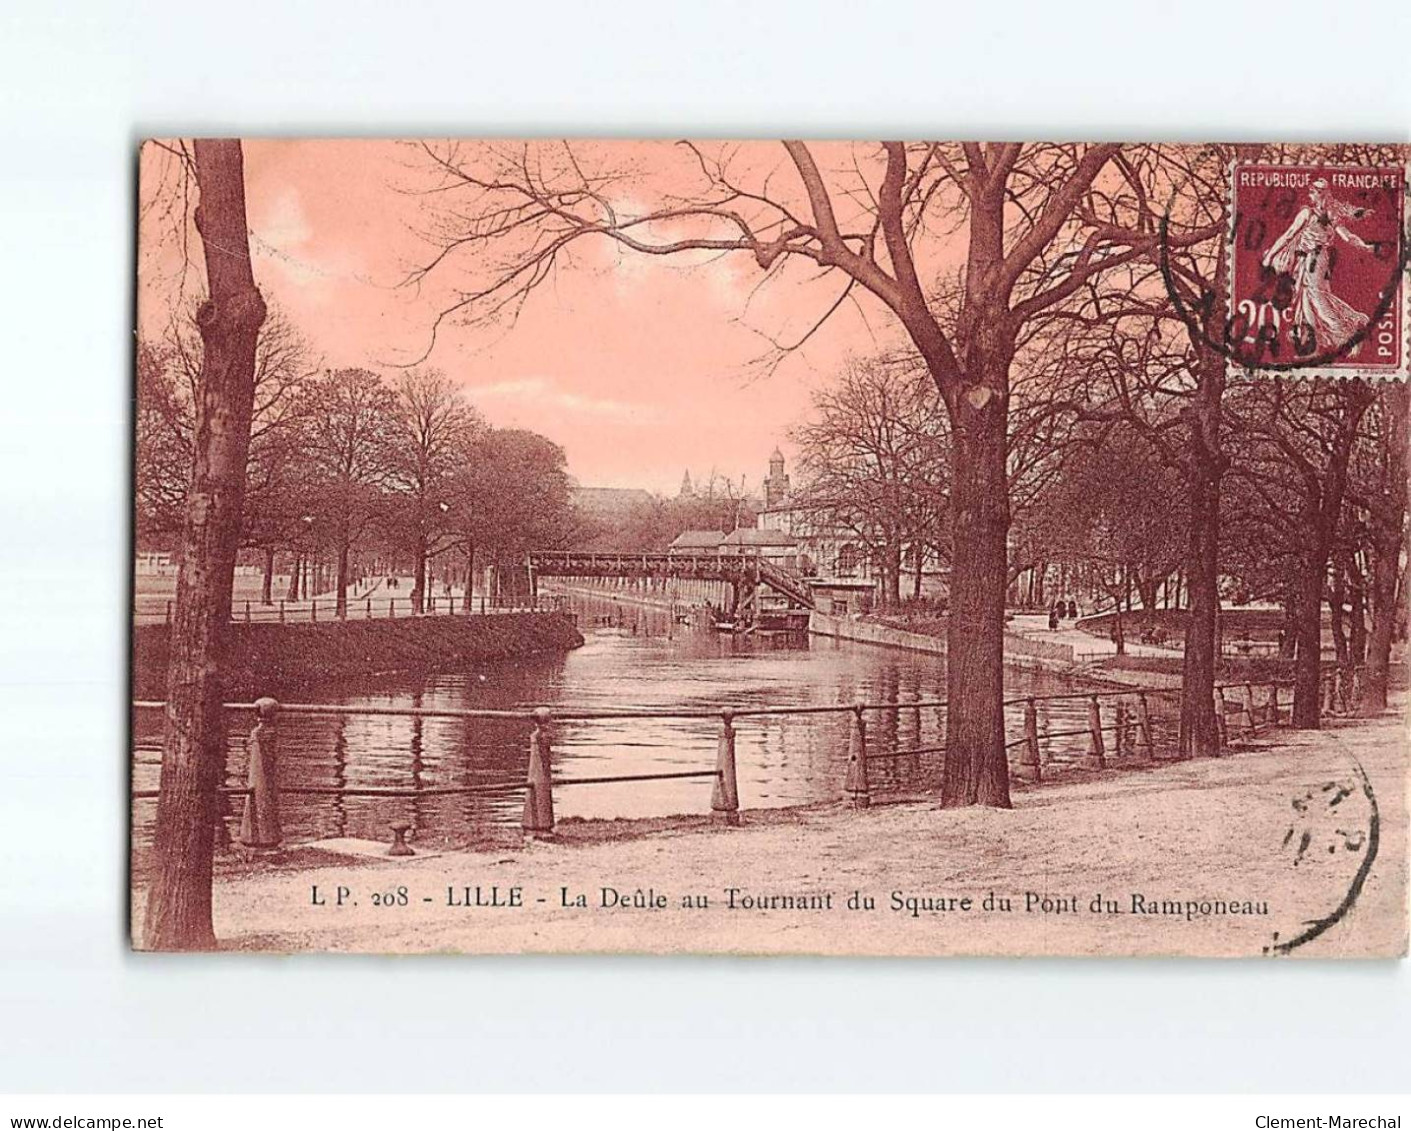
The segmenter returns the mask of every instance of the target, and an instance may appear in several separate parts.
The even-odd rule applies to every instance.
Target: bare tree
[[[942,804],[1009,806],[1003,731],[1003,625],[1009,520],[1006,433],[1011,362],[1026,325],[1069,300],[1099,273],[1153,251],[1158,234],[1086,222],[1084,203],[1119,146],[910,143],[822,148],[790,140],[777,163],[760,160],[761,149],[683,145],[678,151],[693,187],[657,194],[644,206],[641,171],[609,169],[601,151],[551,144],[422,147],[440,181],[431,190],[443,207],[435,233],[440,247],[410,281],[458,268],[468,281],[438,320],[512,318],[536,288],[570,260],[576,244],[597,239],[640,254],[708,259],[711,253],[747,255],[768,279],[799,262],[837,284],[812,327],[778,349],[796,348],[840,307],[868,293],[893,315],[923,360],[947,407],[952,424],[951,473],[955,543],[948,645],[948,728]],[[952,314],[926,290],[942,273],[960,271],[959,298]]]
[[[406,498],[409,505],[393,523],[406,531],[413,550],[414,576],[412,604],[419,613],[424,608],[429,557],[446,551],[461,540],[454,529],[452,493],[456,472],[471,458],[470,449],[483,424],[446,375],[435,369],[412,369],[403,374],[398,383],[390,453],[393,468],[390,484],[394,492]]]
[[[222,669],[228,639],[235,558],[240,536],[248,450],[255,393],[255,354],[266,307],[253,279],[248,240],[241,145],[237,140],[196,140],[192,165],[200,197],[194,220],[203,245],[208,295],[196,314],[203,345],[192,476],[187,496],[168,673],[162,760],[154,840],[155,873],[148,892],[143,941],[150,949],[207,949],[215,946],[211,912],[211,882],[218,783],[225,763]]]
[[[1407,571],[1411,558],[1406,552],[1406,524],[1408,485],[1408,448],[1411,444],[1411,391],[1406,384],[1391,383],[1379,392],[1368,431],[1368,467],[1348,491],[1365,515],[1371,559],[1371,627],[1367,647],[1367,668],[1362,707],[1373,711],[1386,709],[1392,639],[1406,632],[1403,611]]]
[[[918,573],[925,547],[943,543],[939,520],[944,511],[947,429],[944,409],[926,370],[914,356],[880,357],[851,360],[828,386],[814,393],[811,418],[793,430],[801,461],[801,483],[798,502],[821,528],[845,530],[867,549],[882,579],[882,603],[893,607],[900,602],[903,553],[910,548]]]
[[[329,516],[336,563],[336,616],[346,617],[351,551],[382,514],[383,490],[390,484],[395,470],[394,441],[397,425],[397,397],[378,375],[366,369],[353,368],[328,371],[310,384],[308,392],[308,443],[318,490],[324,495],[325,503],[318,511]]]
[[[1266,529],[1277,530],[1290,562],[1291,590],[1288,594],[1296,641],[1293,725],[1301,727],[1318,727],[1321,707],[1321,614],[1329,567],[1344,514],[1351,460],[1363,416],[1372,402],[1372,392],[1364,381],[1266,377],[1248,383],[1226,408],[1241,431],[1243,456],[1230,472],[1267,514]]]

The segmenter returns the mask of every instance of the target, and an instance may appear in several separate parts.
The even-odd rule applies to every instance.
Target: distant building
[[[781,451],[776,447],[770,458],[768,475],[764,481],[765,497],[765,507],[769,508],[784,505],[790,496],[790,478],[785,472],[785,459]]]
[[[793,536],[797,544],[797,568],[816,590],[833,582],[846,582],[819,602],[822,608],[845,606],[851,612],[867,604],[881,582],[881,570],[874,566],[868,546],[854,532],[837,523],[793,494],[783,455],[777,448],[771,456],[765,486],[766,504],[757,517],[759,528]],[[934,552],[928,549],[922,558],[922,596],[931,597],[945,594],[949,574],[937,562]],[[913,593],[916,560],[914,547],[906,546],[903,551],[902,595],[909,596]]]
[[[758,527],[791,536],[796,541],[799,567],[806,576],[827,579],[844,579],[871,582],[870,562],[866,549],[850,531],[829,522],[814,510],[802,505],[793,496],[782,453],[776,448],[770,459],[769,474],[765,481],[765,505],[758,517]]]
[[[696,497],[694,488],[689,470],[683,471],[683,476],[677,499],[693,499]]]
[[[669,554],[680,556],[703,555],[716,555],[721,544],[728,537],[723,531],[705,530],[687,530],[678,535],[669,545],[667,550]]]
[[[571,492],[571,502],[576,509],[586,514],[605,519],[619,520],[628,517],[638,507],[651,504],[654,500],[650,492],[638,488],[574,487]]]
[[[732,555],[754,556],[789,570],[799,570],[799,541],[788,533],[775,529],[743,528],[726,535],[719,544],[718,552],[721,556]]]

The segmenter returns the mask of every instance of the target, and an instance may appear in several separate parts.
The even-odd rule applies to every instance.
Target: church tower
[[[769,474],[764,482],[766,507],[774,507],[783,505],[789,494],[790,481],[785,471],[785,458],[777,446],[769,460]]]
[[[695,493],[691,477],[688,469],[683,473],[683,477],[678,495],[679,499],[691,499],[695,497]]]

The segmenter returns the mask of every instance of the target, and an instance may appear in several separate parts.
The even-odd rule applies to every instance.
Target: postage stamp
[[[1406,168],[1397,164],[1372,166],[1233,164],[1229,257],[1229,317],[1226,339],[1232,366],[1244,370],[1271,370],[1289,375],[1407,379],[1408,373],[1405,222]]]

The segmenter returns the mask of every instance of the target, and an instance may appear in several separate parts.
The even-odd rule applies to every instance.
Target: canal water
[[[587,643],[566,655],[484,663],[468,670],[413,678],[394,675],[367,687],[268,689],[278,699],[368,707],[708,710],[944,699],[945,658],[821,638],[742,638],[679,625],[661,610],[575,597],[570,604]],[[529,725],[521,721],[368,716],[302,716],[290,712],[280,722],[280,783],[287,787],[411,788],[521,784],[526,776]],[[638,818],[709,812],[711,778],[573,786],[574,779],[713,768],[720,723],[713,719],[612,719],[556,722],[551,729],[557,817]],[[281,804],[287,843],[331,837],[387,839],[389,821],[409,820],[415,842],[424,846],[467,844],[519,821],[524,794],[438,795],[403,798],[287,795]],[[844,713],[739,719],[736,725],[740,804],[746,809],[797,805],[840,798],[848,748],[848,716]],[[902,750],[904,756],[868,762],[874,789],[923,789],[938,785],[944,711],[900,709],[867,714],[869,749],[875,754]],[[134,719],[134,790],[155,789],[160,762],[160,713],[140,710]],[[1067,677],[1009,669],[1007,696],[1059,694],[1081,688]],[[231,713],[226,785],[244,785],[249,713]],[[1075,699],[1040,705],[1041,730],[1077,730],[1086,724],[1086,703]],[[155,800],[134,801],[134,840],[139,850],[150,842]],[[1057,764],[1075,758],[1082,745],[1073,737],[1054,740],[1052,755]],[[1022,711],[1015,707],[1007,720],[1010,740],[1022,734]]]

